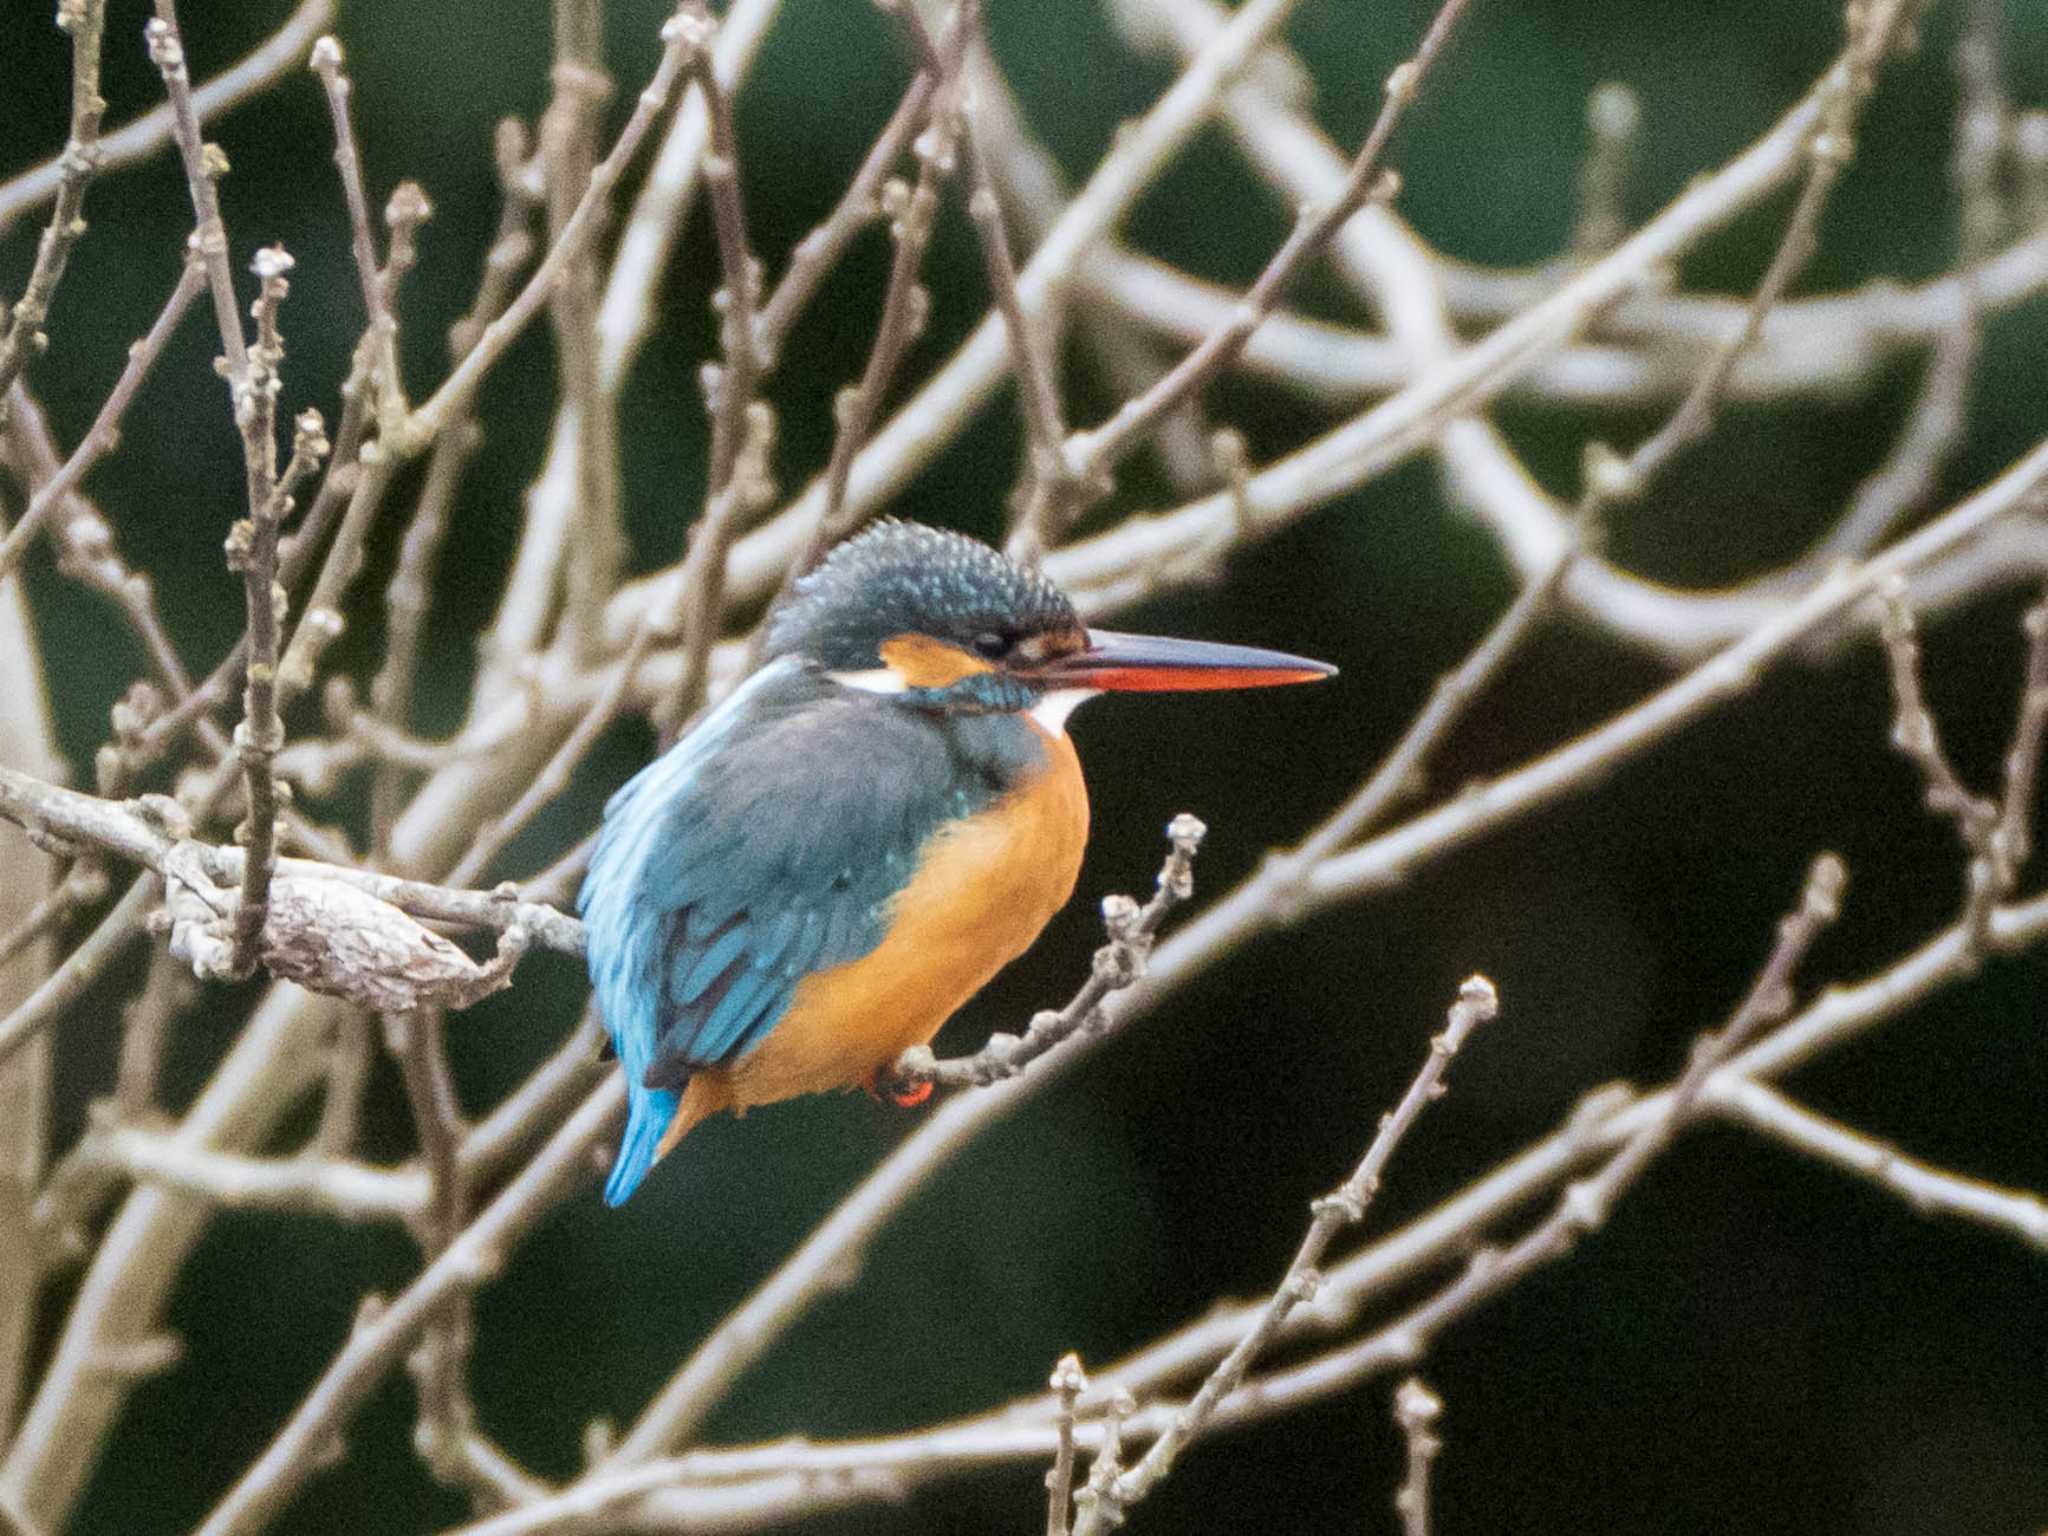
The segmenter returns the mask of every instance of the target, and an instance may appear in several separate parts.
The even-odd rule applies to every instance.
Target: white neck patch
[[[1063,735],[1066,720],[1077,707],[1098,695],[1099,690],[1078,688],[1056,691],[1046,694],[1030,711],[1034,720],[1053,737]]]

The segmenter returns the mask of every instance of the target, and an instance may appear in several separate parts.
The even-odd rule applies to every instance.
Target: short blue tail
[[[604,1192],[607,1206],[617,1207],[630,1197],[656,1161],[660,1141],[677,1113],[681,1095],[668,1089],[652,1090],[636,1086],[632,1090],[628,1122]]]

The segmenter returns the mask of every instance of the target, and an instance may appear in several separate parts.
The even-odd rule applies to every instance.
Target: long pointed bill
[[[1299,656],[1241,646],[1112,632],[1091,629],[1087,649],[1056,658],[1038,676],[1050,687],[1116,691],[1197,691],[1238,689],[1320,681],[1337,673],[1335,666]]]

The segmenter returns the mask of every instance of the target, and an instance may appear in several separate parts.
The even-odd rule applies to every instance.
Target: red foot
[[[879,1085],[885,1070],[879,1068],[870,1071],[861,1081],[861,1085],[868,1095],[879,1102],[884,1098],[897,1107],[907,1109],[922,1105],[931,1098],[935,1085],[929,1080],[917,1082],[906,1087],[898,1088],[892,1085],[885,1090]]]
[[[920,1106],[930,1099],[934,1090],[934,1085],[929,1079],[908,1086],[900,1090],[891,1090],[888,1096],[897,1107],[906,1109]]]

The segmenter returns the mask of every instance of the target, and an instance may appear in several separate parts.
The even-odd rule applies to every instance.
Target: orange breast
[[[981,814],[940,830],[928,843],[916,873],[895,899],[887,938],[865,957],[808,977],[797,989],[789,1012],[761,1044],[730,1068],[705,1070],[693,1076],[665,1147],[705,1115],[855,1083],[911,1046],[927,1042],[961,1005],[1030,944],[1073,892],[1085,846],[1089,808],[1073,744],[1064,736],[1045,736],[1048,768]]]

